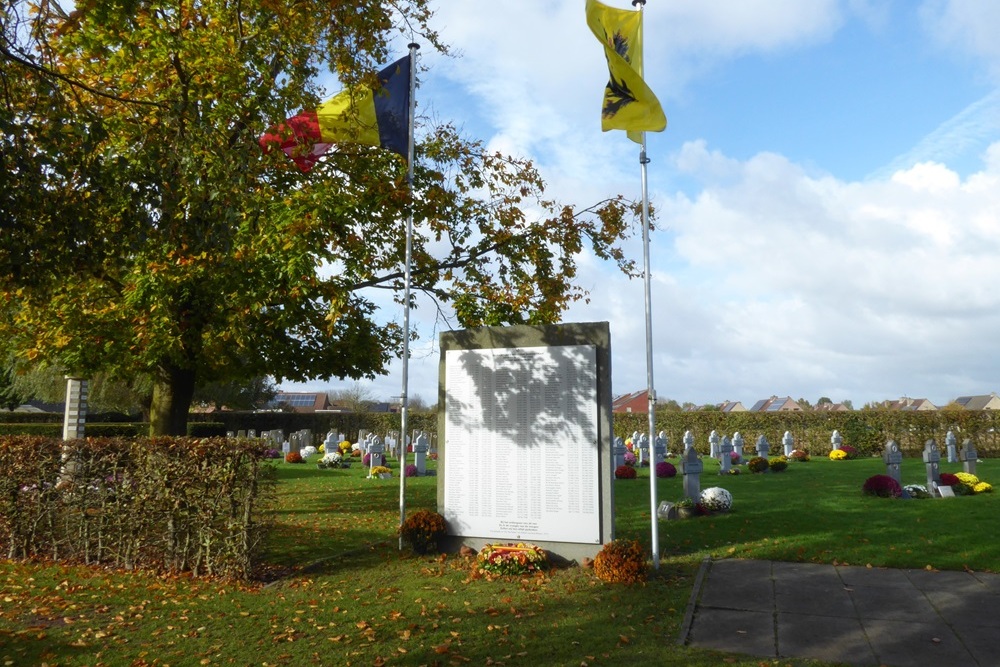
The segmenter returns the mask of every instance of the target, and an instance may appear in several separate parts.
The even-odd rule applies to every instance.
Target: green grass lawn
[[[714,463],[707,459],[701,487],[722,486],[734,493],[734,509],[726,514],[659,523],[661,565],[642,586],[605,585],[589,571],[575,566],[531,578],[491,581],[471,576],[471,562],[456,555],[418,556],[398,551],[395,529],[399,516],[399,480],[367,480],[361,467],[340,471],[317,470],[313,465],[278,464],[279,482],[275,524],[264,555],[270,576],[282,575],[270,584],[247,584],[47,564],[0,562],[0,665],[574,665],[760,666],[820,664],[806,661],[747,659],[676,646],[676,639],[699,564],[703,558],[751,558],[913,568],[1000,570],[1000,546],[989,527],[1000,509],[1000,492],[946,500],[895,501],[861,496],[860,487],[868,476],[885,471],[877,459],[837,462],[817,458],[775,474],[718,477]],[[616,480],[616,536],[639,540],[650,553],[649,471],[642,470],[637,480]],[[437,477],[407,479],[407,509],[435,508]],[[924,466],[918,459],[903,460],[903,483],[924,483]],[[682,494],[680,477],[657,481],[659,500],[675,500]],[[1000,483],[1000,459],[979,464],[979,478]],[[941,464],[942,471],[957,472],[959,464]]]

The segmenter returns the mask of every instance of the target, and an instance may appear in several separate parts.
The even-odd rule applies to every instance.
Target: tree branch
[[[107,92],[100,91],[81,82],[46,68],[29,60],[20,57],[11,51],[5,46],[0,46],[0,52],[6,59],[17,63],[22,66],[38,72],[46,76],[63,81],[73,87],[80,88],[100,97],[117,101],[128,104],[135,104],[151,106],[164,109],[166,105],[159,102],[124,98]]]

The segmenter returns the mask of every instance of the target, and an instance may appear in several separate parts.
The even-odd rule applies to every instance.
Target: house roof
[[[994,393],[987,395],[964,396],[956,398],[954,402],[969,410],[982,410],[987,408],[991,402],[998,398],[996,394]]]
[[[278,408],[284,405],[290,406],[295,412],[312,412],[318,410],[324,410],[329,408],[329,400],[327,394],[318,392],[279,392],[268,404],[268,409],[273,409]]]
[[[642,403],[643,412],[647,411],[648,399],[648,392],[647,388],[642,390],[626,394],[613,399],[612,404],[612,412],[623,412],[631,404],[638,402]],[[640,411],[635,409],[634,405],[632,411]]]

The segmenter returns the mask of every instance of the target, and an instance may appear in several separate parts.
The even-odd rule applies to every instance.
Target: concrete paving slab
[[[860,618],[905,621],[919,621],[937,616],[937,612],[926,597],[917,589],[908,583],[902,587],[858,585],[848,589]]]
[[[985,585],[992,591],[1000,595],[1000,574],[994,573],[985,573],[975,572],[971,574]]]
[[[865,585],[872,586],[886,586],[909,585],[910,582],[903,570],[883,568],[872,568],[861,566],[834,566],[845,585],[849,587]]]
[[[912,584],[925,593],[935,591],[959,592],[965,594],[971,594],[989,590],[988,586],[978,579],[971,573],[967,572],[926,570],[903,570],[905,574]]]
[[[956,631],[965,646],[976,662],[972,663],[985,667],[991,667],[1000,665],[1000,632],[993,631],[989,632],[972,631],[968,628],[958,627]]]
[[[848,592],[841,586],[834,588],[822,583],[818,584],[812,584],[805,582],[790,584],[783,582],[775,581],[775,608],[778,612],[806,614],[831,617],[854,618],[858,616],[853,600]]]
[[[725,560],[703,562],[689,608],[679,642],[726,652],[786,658],[801,657],[849,665],[899,667],[1000,666],[1000,575],[989,573],[946,572],[752,561]]]
[[[697,614],[690,636],[690,645],[710,649],[760,656],[776,657],[777,653],[775,641],[774,614],[767,612],[727,610],[726,609],[701,609]]]
[[[886,620],[875,619],[863,621],[865,633],[876,655],[882,664],[895,666],[934,667],[966,667],[977,664],[972,655],[951,629],[942,621],[919,622]]]
[[[878,661],[872,648],[867,640],[860,622],[855,618],[836,618],[797,614],[777,613],[777,633],[778,655],[782,657],[799,657],[853,665],[877,665]]]

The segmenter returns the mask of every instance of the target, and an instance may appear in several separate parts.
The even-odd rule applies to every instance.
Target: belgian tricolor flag
[[[259,139],[260,144],[265,151],[280,147],[302,171],[307,173],[334,143],[358,143],[383,147],[408,158],[408,142],[411,57],[408,55],[382,69],[378,75],[380,86],[375,89],[357,87],[345,90],[319,105],[315,110],[306,110],[273,127]]]

